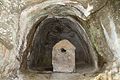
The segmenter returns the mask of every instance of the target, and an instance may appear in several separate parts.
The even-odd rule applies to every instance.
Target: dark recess
[[[94,66],[94,64],[93,59],[91,54],[90,56],[90,52],[89,47],[87,43],[83,38],[82,34],[79,33],[78,29],[80,26],[76,23],[71,21],[71,20],[64,18],[49,18],[45,20],[38,26],[38,27],[37,31],[35,33],[31,49],[30,50],[30,54],[28,64],[29,68],[33,70],[42,71],[51,71],[53,70],[52,63],[52,50],[54,45],[61,40],[66,39],[68,40],[76,47],[75,56],[76,71],[80,70],[78,69],[84,69],[82,68]],[[61,52],[65,52],[67,51],[63,48],[62,47]]]

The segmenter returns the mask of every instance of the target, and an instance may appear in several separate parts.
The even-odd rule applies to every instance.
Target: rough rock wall
[[[23,78],[17,78],[15,77],[20,77],[14,74],[20,73],[18,71],[20,64],[20,60],[22,55],[19,54],[21,50],[22,40],[25,40],[24,47],[27,41],[23,38],[20,36],[22,36],[26,33],[23,33],[27,31],[29,31],[31,26],[34,22],[32,21],[37,21],[41,16],[42,15],[45,15],[47,10],[39,11],[40,10],[39,6],[41,6],[41,8],[43,8],[51,4],[56,4],[56,3],[61,5],[72,4],[77,4],[75,5],[80,11],[84,11],[83,12],[79,12],[73,9],[73,12],[74,10],[76,14],[74,14],[74,15],[79,17],[85,21],[85,22],[90,26],[86,27],[86,31],[93,45],[93,46],[96,50],[97,54],[98,54],[111,63],[111,68],[109,68],[110,66],[106,66],[108,67],[108,70],[106,68],[106,72],[97,77],[98,78],[102,77],[106,79],[104,80],[107,80],[107,75],[112,76],[117,76],[118,80],[120,79],[119,74],[119,65],[120,59],[119,61],[120,52],[120,48],[119,50],[120,44],[119,40],[120,36],[120,5],[120,1],[118,0],[70,0],[72,1],[66,0],[0,0],[0,70],[1,68],[0,73],[2,79],[5,80],[7,80],[3,78],[8,78],[8,80],[14,78],[17,80],[23,80]],[[20,20],[24,22],[25,24],[20,24]],[[114,56],[112,60],[110,56]],[[38,13],[43,12],[40,16],[40,14]],[[24,20],[24,17],[28,19],[26,19]],[[23,21],[29,21],[27,22],[29,23],[25,22]],[[26,28],[26,24],[27,25],[28,28]],[[34,14],[37,14],[35,17]],[[25,31],[24,30],[24,29],[28,29]],[[47,12],[49,12],[49,8],[48,10]],[[38,11],[34,11],[34,10],[38,10]],[[28,12],[29,14],[29,15],[27,14]],[[39,18],[34,18],[37,17]],[[32,13],[31,11],[32,9]]]

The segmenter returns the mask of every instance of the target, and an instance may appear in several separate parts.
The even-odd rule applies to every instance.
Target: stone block
[[[75,48],[73,44],[72,46],[72,42],[71,44],[68,40],[62,40],[56,44],[53,48],[52,55],[52,59],[53,71],[56,72],[73,72],[75,67]]]

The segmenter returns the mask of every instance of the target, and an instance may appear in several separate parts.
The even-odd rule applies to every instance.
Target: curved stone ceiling
[[[41,71],[42,68],[43,72],[45,70],[52,70],[52,50],[54,45],[60,41],[64,39],[66,39],[70,41],[76,47],[75,54],[75,60],[76,68],[75,68],[78,73],[82,68],[83,70],[86,66],[88,67],[97,68],[97,63],[96,65],[97,60],[93,50],[91,46],[90,42],[86,34],[80,25],[76,22],[69,20],[71,19],[63,18],[56,18],[52,17],[54,18],[47,18],[40,23],[37,28],[35,33],[31,33],[30,31],[30,34],[35,34],[33,35],[35,36],[31,37],[32,41],[30,40],[31,42],[26,44],[30,44],[32,45],[27,53],[31,52],[30,53],[28,60],[30,60],[27,62],[30,69]]]

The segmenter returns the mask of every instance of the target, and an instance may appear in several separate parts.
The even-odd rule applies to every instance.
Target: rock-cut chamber
[[[28,63],[29,69],[40,71],[45,71],[62,72],[78,72],[82,70],[88,69],[94,67],[94,63],[92,55],[90,54],[90,50],[88,44],[84,39],[82,35],[84,34],[80,34],[79,29],[81,29],[79,25],[76,23],[68,19],[64,18],[47,18],[39,24],[37,29],[35,33],[33,38],[32,47],[30,51],[30,54]]]

